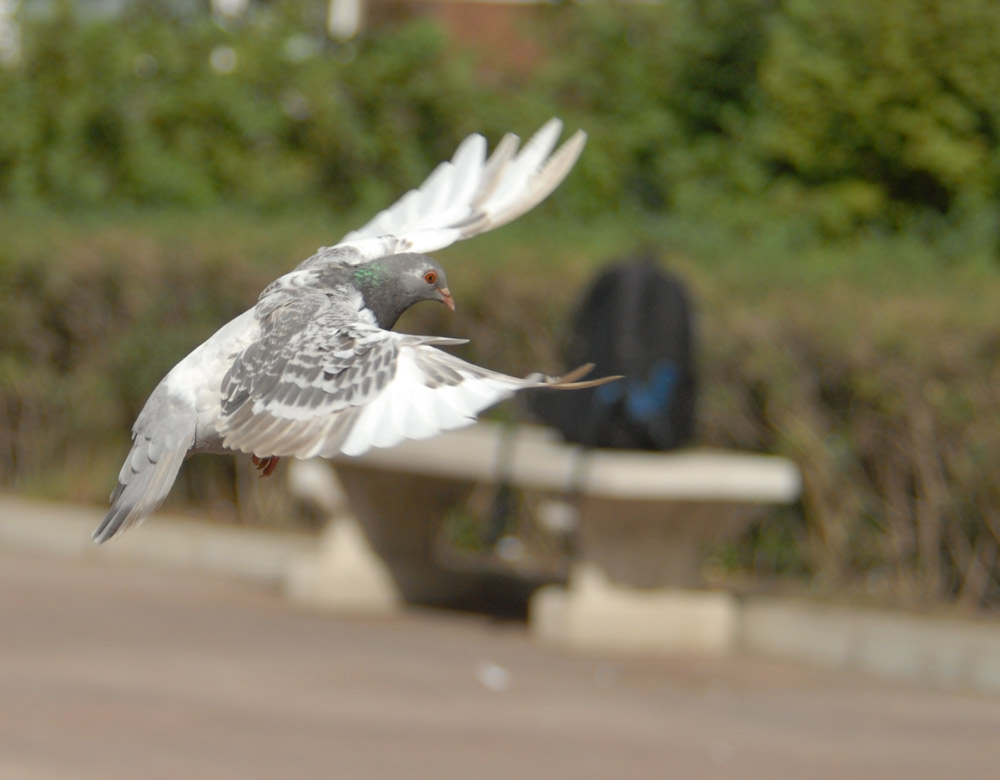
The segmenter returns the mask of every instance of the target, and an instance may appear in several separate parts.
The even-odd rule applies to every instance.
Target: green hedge
[[[703,437],[720,444],[783,453],[799,464],[804,476],[803,517],[776,517],[723,557],[720,563],[756,573],[810,573],[822,590],[850,583],[868,596],[913,605],[942,599],[995,608],[1000,600],[1000,481],[989,463],[1000,454],[1000,337],[991,311],[1000,297],[1000,281],[994,271],[975,271],[923,283],[868,289],[841,283],[802,295],[792,288],[727,300],[713,284],[712,309],[704,318],[705,393]]]
[[[698,424],[700,444],[785,454],[802,467],[806,489],[801,507],[774,515],[741,542],[717,555],[726,575],[809,576],[824,589],[850,586],[886,599],[911,603],[942,599],[996,606],[1000,573],[1000,481],[992,465],[1000,461],[1000,339],[994,321],[1000,276],[990,268],[943,269],[914,247],[911,262],[921,273],[872,273],[861,263],[831,277],[787,272],[765,279],[739,256],[720,263],[673,255],[669,263],[691,283],[697,303],[702,396]],[[104,501],[127,447],[127,432],[150,389],[175,362],[226,320],[249,306],[267,281],[346,228],[310,214],[255,221],[249,216],[213,213],[199,218],[123,217],[92,225],[57,226],[52,218],[20,225],[0,252],[0,408],[0,469],[6,486],[93,502]],[[573,301],[597,267],[642,226],[558,219],[545,207],[516,225],[448,251],[445,256],[460,309],[453,317],[439,307],[416,307],[401,324],[402,330],[472,337],[464,356],[506,372],[559,371],[558,355]],[[195,505],[227,518],[238,502],[242,522],[263,524],[288,516],[277,485],[261,490],[248,461],[206,457],[187,465],[170,501],[173,508]]]

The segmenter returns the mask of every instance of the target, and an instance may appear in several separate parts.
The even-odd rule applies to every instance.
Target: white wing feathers
[[[339,449],[346,455],[359,455],[374,447],[391,447],[406,439],[425,439],[444,431],[472,425],[480,411],[514,394],[518,389],[539,384],[485,371],[429,346],[403,348],[399,353],[396,375],[383,392],[364,406],[348,436]],[[420,366],[421,354],[434,350],[437,360],[446,359],[461,379],[454,384],[433,386]]]
[[[364,256],[358,261],[406,251],[428,253],[504,225],[530,210],[550,194],[568,174],[581,153],[586,140],[586,134],[579,130],[553,154],[563,124],[557,119],[552,119],[543,126],[518,153],[518,137],[508,133],[487,159],[485,138],[473,134],[462,142],[451,160],[438,166],[418,189],[412,190],[361,228],[347,234],[336,246],[351,246]]]

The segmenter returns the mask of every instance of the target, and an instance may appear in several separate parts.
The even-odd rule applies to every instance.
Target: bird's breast
[[[170,392],[189,403],[197,416],[194,450],[202,452],[225,452],[216,424],[221,414],[221,387],[223,379],[238,355],[259,337],[260,329],[252,308],[225,325],[176,365],[164,380]]]

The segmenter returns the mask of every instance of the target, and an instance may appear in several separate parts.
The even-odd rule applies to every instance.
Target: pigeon
[[[110,510],[91,536],[100,545],[153,513],[167,496],[186,457],[192,453],[248,453],[263,475],[269,475],[281,457],[307,458],[360,455],[373,447],[391,447],[406,439],[420,439],[473,424],[479,412],[525,388],[584,388],[607,380],[576,381],[591,368],[587,365],[558,379],[534,374],[517,378],[476,366],[441,349],[467,340],[404,334],[391,330],[401,314],[418,301],[435,301],[455,309],[444,268],[426,254],[508,223],[537,205],[566,177],[582,151],[587,136],[579,130],[556,150],[563,124],[553,118],[520,149],[518,136],[507,134],[488,157],[486,140],[479,134],[467,137],[450,160],[439,165],[421,186],[330,247],[325,247],[265,288],[254,306],[222,327],[174,367],[154,389],[132,428],[132,445],[110,499]]]

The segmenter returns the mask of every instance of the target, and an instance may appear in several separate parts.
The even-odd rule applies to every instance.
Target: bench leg
[[[644,590],[615,584],[609,581],[599,567],[579,563],[572,570],[569,587],[549,586],[538,591],[531,599],[529,617],[532,633],[541,641],[575,649],[619,652],[724,654],[735,648],[739,620],[739,604],[730,593],[701,590],[666,589]]]
[[[397,610],[404,601],[387,566],[375,553],[354,517],[343,515],[332,519],[321,537],[319,553],[304,558],[291,567],[286,582],[286,593],[292,599],[302,604],[322,607],[335,612],[355,614],[385,614]]]

